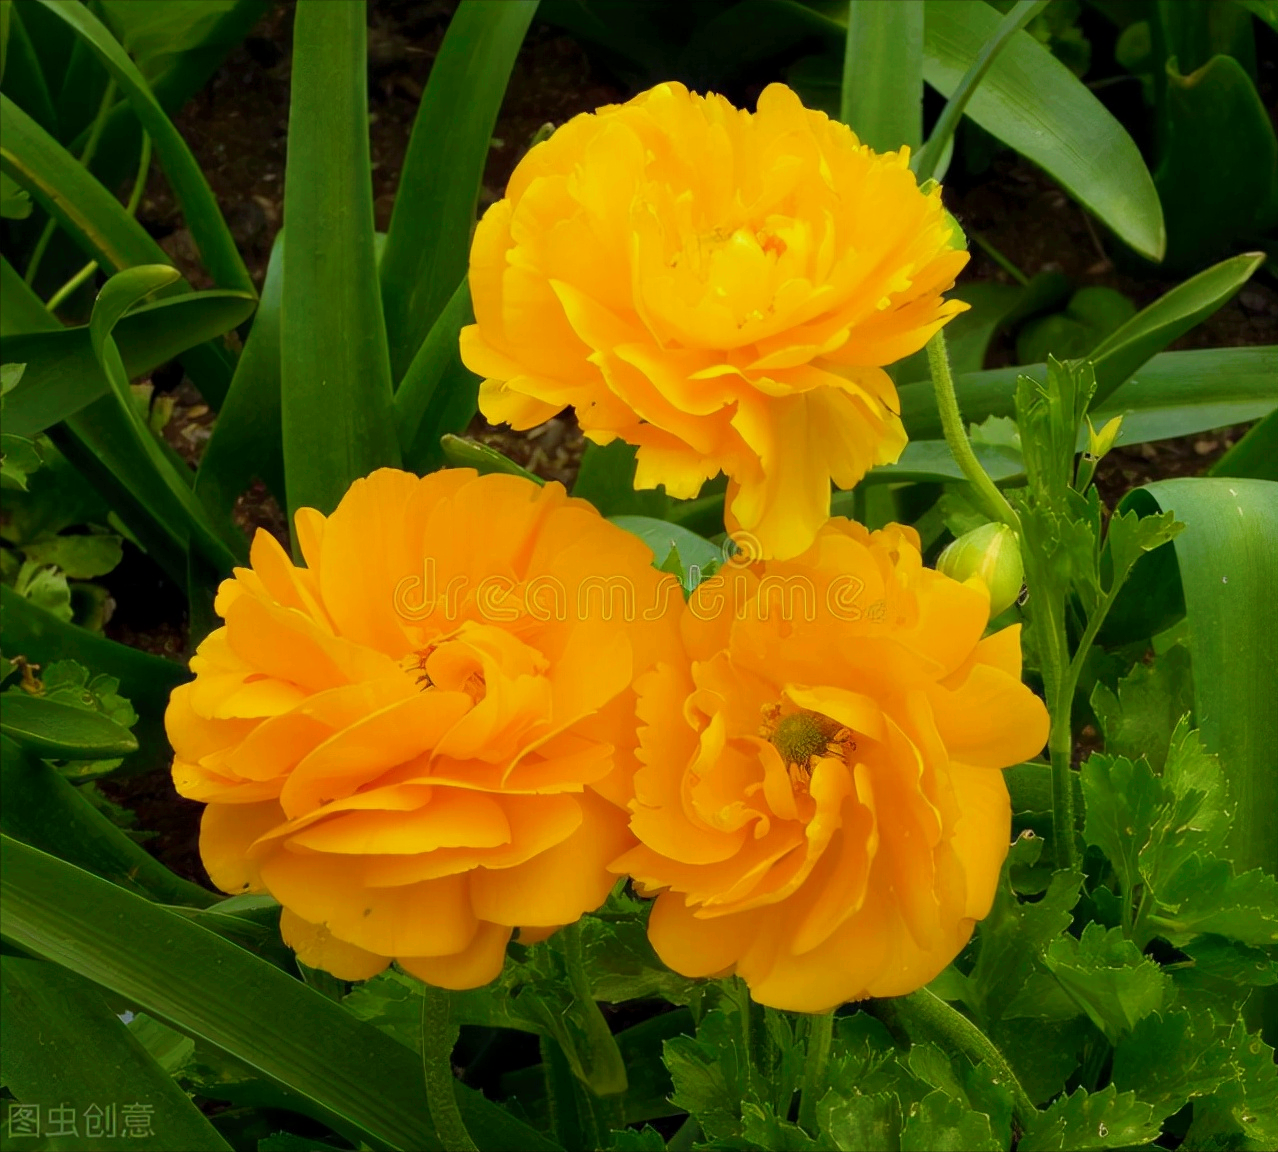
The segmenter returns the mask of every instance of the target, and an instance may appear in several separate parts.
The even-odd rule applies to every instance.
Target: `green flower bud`
[[[956,580],[963,581],[974,575],[980,576],[989,591],[991,619],[1000,614],[1018,599],[1023,585],[1023,567],[1016,534],[1009,526],[999,523],[988,523],[963,535],[946,547],[937,560],[937,569]]]

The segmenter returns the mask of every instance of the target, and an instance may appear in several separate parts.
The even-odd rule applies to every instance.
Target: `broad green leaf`
[[[1237,876],[1227,860],[1192,856],[1157,890],[1161,908],[1148,921],[1158,933],[1179,946],[1202,934],[1218,935],[1278,955],[1278,880],[1260,867]]]
[[[221,1152],[230,1148],[168,1072],[157,1063],[130,1030],[108,1006],[97,987],[52,962],[0,955],[0,998],[4,1006],[4,1080],[17,1101],[44,1105],[45,1132],[51,1148],[103,1146],[84,1126],[84,1112],[92,1106],[112,1108],[117,1137],[125,1137],[130,1147],[159,1149],[180,1147],[195,1152]],[[123,1108],[139,1103],[149,1106],[147,1136],[124,1128]],[[55,1107],[62,1132],[65,1136],[50,1136]],[[71,1133],[83,1133],[72,1141]]]
[[[572,492],[573,496],[588,500],[605,516],[632,515],[666,519],[672,502],[662,489],[656,490],[636,490],[633,485],[636,468],[636,448],[618,439],[602,447],[587,440]]]
[[[1151,177],[1132,138],[1089,90],[1028,33],[1017,32],[999,54],[965,110],[976,123],[1041,167],[1135,250],[1153,260],[1161,259],[1165,245],[1162,212]],[[948,98],[1001,22],[1000,13],[978,0],[927,0],[923,71],[925,80]]]
[[[1174,541],[1189,622],[1188,640],[1194,672],[1195,712],[1206,749],[1219,755],[1239,810],[1230,842],[1234,864],[1240,873],[1257,866],[1273,869],[1278,858],[1278,826],[1268,815],[1278,809],[1278,709],[1274,709],[1272,688],[1278,660],[1278,484],[1264,480],[1195,478],[1158,481],[1133,494],[1125,503],[1139,511],[1154,503],[1188,526]]]
[[[125,889],[169,903],[203,907],[216,902],[215,895],[173,874],[89,801],[85,792],[65,780],[58,772],[8,740],[0,740],[0,784],[2,788],[0,827],[4,833],[87,870]]]
[[[441,436],[463,433],[477,409],[479,380],[461,363],[458,335],[463,326],[474,321],[468,282],[463,278],[413,357],[395,393],[394,404],[397,434],[407,467],[420,472],[432,470],[442,463]]]
[[[150,135],[167,180],[181,206],[184,219],[216,284],[255,295],[253,284],[202,171],[178,131],[161,108],[133,61],[89,8],[75,0],[37,0],[48,10],[67,23],[93,52],[130,103],[142,126]]]
[[[1116,415],[1124,416],[1118,442],[1125,444],[1170,438],[1259,419],[1278,407],[1278,380],[1271,365],[1278,352],[1274,347],[1246,347],[1159,353],[1089,413],[1097,428]],[[1015,381],[1022,373],[1040,381],[1046,377],[1045,365],[1033,365],[966,374],[955,381],[963,419],[976,424],[992,416],[1015,416]],[[930,382],[907,383],[899,388],[903,420],[911,439],[940,440],[943,435]],[[1086,444],[1085,425],[1079,443],[1080,451]]]
[[[283,231],[277,235],[269,262],[259,304],[225,400],[199,466],[194,485],[195,495],[216,515],[228,515],[240,494],[247,489],[255,477],[262,479],[279,501],[285,500],[285,490],[281,450],[280,373],[280,306],[283,266]]]
[[[867,475],[863,483],[937,482],[966,482],[966,477],[943,439],[911,439],[895,464],[875,466]],[[1024,465],[1021,453],[1007,447],[973,443],[973,450],[982,466],[994,481],[1001,482],[1024,474]],[[853,491],[834,493],[831,514],[852,515]]]
[[[1152,1142],[1161,1132],[1150,1105],[1139,1100],[1130,1092],[1120,1094],[1112,1084],[1101,1092],[1090,1094],[1083,1088],[1077,1088],[1070,1095],[1061,1097],[1045,1111],[1038,1114],[1018,1144],[1018,1152],[1080,1152],[1093,1149],[1127,1148]]]
[[[1278,481],[1278,409],[1275,409],[1253,426],[1244,437],[1225,453],[1212,467],[1209,474],[1213,476],[1249,478]]]
[[[921,0],[908,0],[890,4],[857,2],[849,3],[840,118],[854,130],[861,142],[880,152],[895,151],[904,145],[917,152],[922,142],[923,118],[923,56],[924,6]]]
[[[640,538],[653,552],[654,564],[660,568],[664,565],[672,552],[677,553],[684,572],[689,572],[694,566],[702,573],[710,573],[724,563],[724,550],[678,525],[644,516],[623,515],[610,517],[611,522]],[[697,581],[691,581],[694,587]]]
[[[122,541],[120,536],[106,534],[60,536],[32,543],[22,547],[24,557],[35,563],[56,566],[72,579],[93,579],[107,574],[118,565],[122,557]]]
[[[514,61],[537,6],[535,0],[462,0],[431,66],[404,161],[379,273],[393,381],[400,381],[465,273],[478,194],[492,134]]]
[[[1126,938],[1121,928],[1106,929],[1093,921],[1087,925],[1080,939],[1067,934],[1052,942],[1045,955],[1045,964],[1062,986],[1113,1043],[1144,1017],[1162,1008],[1170,981],[1156,963],[1144,957],[1136,946]]]
[[[105,759],[127,755],[137,749],[137,740],[128,730],[105,716],[60,702],[31,695],[21,690],[13,690],[3,695],[3,715],[0,719],[0,732],[23,748],[44,759]]]
[[[21,385],[5,401],[5,427],[17,434],[31,436],[74,414],[109,392],[109,385],[95,359],[87,326],[0,337],[0,357],[7,361],[25,360],[31,368]],[[139,306],[121,319],[114,332],[128,379],[144,375],[195,346],[228,332],[253,314],[256,299],[244,293],[220,290],[187,294]]]
[[[1256,1034],[1248,1035],[1243,1023],[1234,1023],[1225,1044],[1231,1051],[1231,1077],[1209,1100],[1195,1102],[1193,1123],[1186,1134],[1185,1148],[1223,1147],[1266,1148],[1278,1146],[1278,1070],[1274,1050]]]
[[[1263,100],[1242,62],[1223,52],[1198,66],[1181,57],[1189,75],[1182,74],[1175,55],[1166,61],[1162,90],[1160,157],[1153,177],[1163,205],[1168,231],[1167,264],[1173,268],[1193,268],[1236,247],[1239,241],[1251,243],[1278,220],[1278,139]]]
[[[1221,262],[1183,282],[1133,317],[1110,335],[1090,352],[1096,373],[1097,389],[1092,401],[1093,409],[1101,410],[1112,393],[1156,353],[1211,315],[1236,294],[1263,262],[1264,253],[1247,253]]]
[[[1278,32],[1278,0],[1236,0],[1241,6],[1274,29]]]
[[[444,458],[450,466],[472,468],[481,474],[500,473],[518,476],[539,485],[544,485],[545,481],[527,470],[495,449],[468,438],[448,434],[441,437],[441,446]]]
[[[29,195],[6,174],[0,172],[0,218],[19,220],[28,218],[31,214],[32,206]]]
[[[1017,361],[1023,363],[1043,362],[1051,355],[1062,360],[1089,357],[1100,343],[1118,330],[1136,314],[1136,308],[1128,298],[1114,289],[1101,286],[1087,286],[1074,293],[1062,311],[1030,320],[1017,333],[1016,347]]]
[[[62,326],[4,257],[0,255],[0,338],[22,333],[56,330]]]
[[[301,0],[296,13],[284,211],[288,224],[281,305],[281,386],[284,465],[289,514],[306,505],[330,514],[353,481],[382,466],[399,466],[400,456],[393,418],[391,380],[374,253],[374,229],[368,131],[365,5],[357,0]]]
[[[219,59],[239,43],[252,26],[270,7],[269,0],[138,0],[99,0],[101,17],[131,57],[153,91],[164,86],[173,73],[181,69],[199,69],[207,58]]]
[[[315,1114],[349,1137],[399,1149],[439,1149],[426,1115],[420,1058],[371,1026],[360,1022],[336,1004],[262,960],[190,921],[4,836],[0,919],[5,937],[31,953],[75,971],[192,1036],[226,1052],[276,1084],[312,1103]],[[553,1145],[477,1092],[458,1085],[458,1100],[466,1125],[481,1149],[553,1149]]]
[[[119,691],[131,701],[141,718],[135,733],[141,746],[132,763],[158,767],[167,763],[172,754],[163,728],[162,717],[172,688],[190,677],[184,666],[118,643],[52,617],[8,587],[0,585],[0,631],[7,656],[24,655],[29,661],[44,665],[60,660],[74,660],[97,673],[107,674],[119,680]]]

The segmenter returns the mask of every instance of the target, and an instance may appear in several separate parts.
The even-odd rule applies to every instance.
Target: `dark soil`
[[[281,225],[291,60],[293,1],[283,0],[234,53],[176,121],[207,177],[256,283],[262,282],[273,239]],[[982,174],[952,176],[946,192],[951,208],[969,232],[978,233],[1026,275],[1061,270],[1078,287],[1100,284],[1120,290],[1142,308],[1177,283],[1133,271],[1086,214],[1041,172],[1005,151]],[[457,0],[372,0],[369,29],[371,154],[377,228],[386,229],[417,105]],[[500,196],[511,171],[538,128],[631,95],[600,70],[577,43],[548,26],[535,24],[520,52],[493,139],[480,200],[481,211]],[[133,555],[109,583],[119,606],[107,629],[112,638],[177,659],[185,648],[184,598],[141,555]],[[167,774],[108,782],[103,789],[138,812],[140,826],[158,834],[147,846],[175,871],[206,883],[197,848],[199,806],[175,798]],[[1184,439],[1117,449],[1102,463],[1096,482],[1110,504],[1131,488],[1160,477],[1202,474],[1246,429],[1229,429]],[[572,484],[583,442],[570,413],[529,432],[519,434],[475,420],[469,432],[541,476]],[[1278,291],[1256,279],[1240,295],[1172,348],[1278,344]],[[210,286],[171,193],[157,169],[149,182],[139,217],[194,285]],[[199,460],[215,417],[189,384],[157,373],[156,387],[173,389],[174,411],[165,435],[192,466]],[[247,534],[261,526],[286,541],[288,528],[276,502],[260,483],[242,497],[235,517]],[[976,246],[964,279],[1012,281],[1008,273]],[[1012,341],[1000,336],[991,349],[989,367],[1015,362]]]

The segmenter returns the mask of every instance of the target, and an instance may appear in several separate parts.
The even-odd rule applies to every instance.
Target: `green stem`
[[[974,1023],[924,987],[905,997],[868,1001],[865,1006],[892,1030],[904,1032],[911,1042],[933,1041],[948,1052],[960,1052],[975,1064],[985,1063],[994,1074],[996,1081],[1007,1086],[1012,1096],[1014,1119],[1023,1132],[1038,1112],[1001,1052]]]
[[[938,330],[927,344],[928,359],[938,407],[947,444],[964,475],[972,485],[991,518],[1006,524],[1019,534],[1021,527],[1017,514],[977,460],[965,430],[959,408],[943,330]]]
[[[615,1097],[627,1091],[628,1083],[624,1060],[609,1026],[595,999],[585,967],[581,921],[566,925],[554,938],[562,951],[570,987],[576,1004],[576,1018],[580,1026],[576,1054],[586,1079],[586,1085],[596,1097]]]
[[[116,95],[116,88],[114,80],[109,80],[105,89],[101,102],[89,135],[79,159],[81,165],[86,168],[91,164]],[[33,284],[41,262],[57,228],[57,222],[51,217],[46,223],[39,238],[24,276],[25,282],[29,285]]]
[[[820,1091],[825,1081],[833,1030],[834,1012],[809,1017],[807,1051],[802,1082],[798,1123],[810,1132],[816,1132],[816,1108]]]
[[[992,261],[1007,273],[1023,287],[1030,285],[1030,279],[1005,255],[986,238],[976,231],[968,230],[966,234],[971,240],[975,242]]]
[[[429,1111],[437,1134],[446,1152],[479,1152],[466,1128],[457,1105],[451,1059],[458,1033],[458,1026],[451,1021],[451,1004],[448,992],[422,983],[421,1034],[423,1070]]]
[[[999,52],[1015,33],[1021,30],[1046,4],[1048,0],[1019,0],[1018,4],[1006,14],[991,38],[983,45],[977,57],[950,97],[920,155],[916,175],[920,185],[932,177],[950,139],[953,135],[969,101]]]
[[[152,144],[150,135],[143,131],[139,167],[126,209],[131,218],[136,215],[145,186],[152,155]],[[98,268],[97,261],[90,261],[59,289],[50,299],[46,305],[48,311],[53,312],[83,284]]]

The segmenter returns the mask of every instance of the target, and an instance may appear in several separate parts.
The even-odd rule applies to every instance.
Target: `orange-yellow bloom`
[[[484,379],[480,403],[487,418],[529,429],[570,404],[587,436],[601,444],[618,437],[639,446],[636,485],[687,499],[720,470],[729,476],[728,522],[758,538],[766,556],[793,557],[806,549],[829,513],[830,483],[851,488],[872,465],[896,461],[906,441],[894,386],[882,368],[913,352],[965,305],[941,299],[968,257],[950,246],[952,233],[937,188],[922,192],[908,166],[908,149],[879,155],[860,143],[849,128],[803,106],[785,85],[769,85],[752,116],[716,95],[701,97],[672,82],[658,86],[627,103],[576,117],[528,153],[476,230],[469,263],[476,324],[462,331],[462,357]]]
[[[634,677],[677,648],[675,617],[653,611],[674,580],[652,570],[650,550],[554,483],[542,488],[520,478],[449,469],[426,477],[386,469],[354,484],[331,517],[303,508],[295,519],[306,567],[296,567],[269,534],[258,532],[248,568],[221,584],[215,607],[226,623],[203,642],[191,663],[196,679],[174,691],[166,719],[178,792],[207,804],[201,827],[201,854],[213,883],[227,892],[267,891],[283,905],[283,935],[304,962],[350,980],[371,977],[393,960],[425,981],[450,988],[477,987],[498,975],[513,927],[539,937],[599,906],[615,881],[606,865],[633,843],[624,806],[635,766]]]
[[[648,931],[663,962],[690,978],[737,972],[764,1005],[819,1012],[865,996],[902,996],[931,980],[955,957],[989,909],[1010,838],[1010,803],[1000,769],[1037,754],[1048,737],[1047,710],[1020,680],[1019,625],[985,637],[989,597],[979,577],[962,584],[922,565],[916,532],[896,525],[872,534],[845,519],[830,520],[807,553],[790,562],[759,563],[713,578],[692,595],[682,624],[688,661],[659,667],[639,680],[640,751],[630,825],[642,843],[613,864],[656,897]]]

